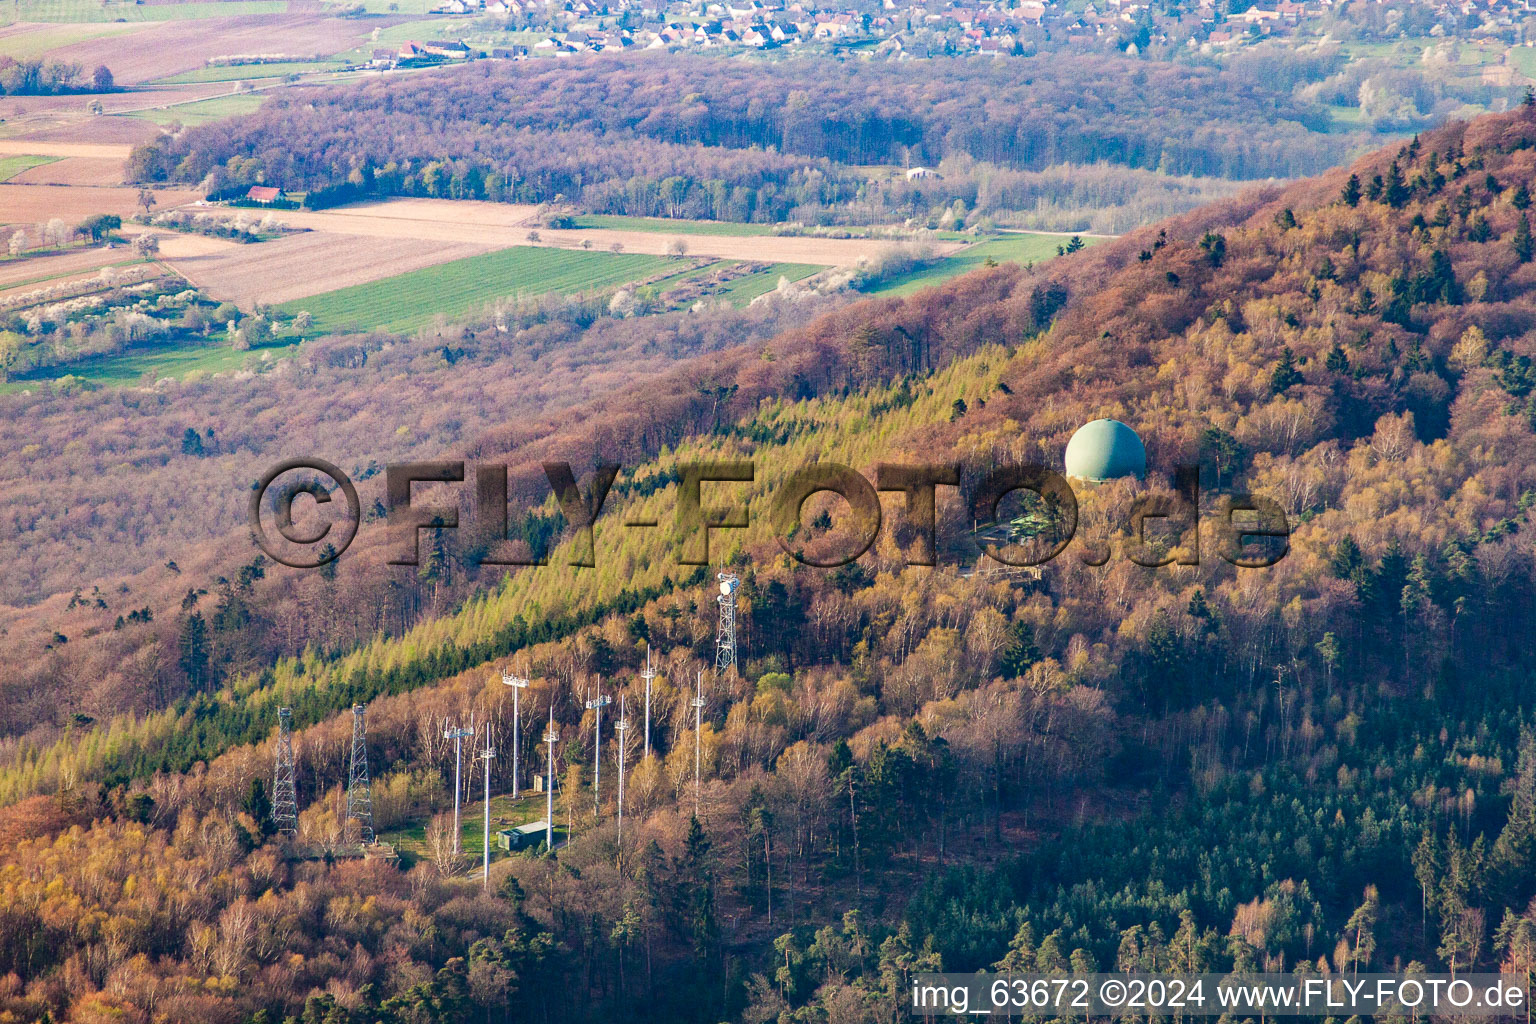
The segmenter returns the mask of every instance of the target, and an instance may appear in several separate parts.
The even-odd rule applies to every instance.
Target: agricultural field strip
[[[15,184],[29,184],[78,186],[109,186],[122,183],[123,165],[120,160],[79,157],[46,157],[37,163],[3,179]],[[8,159],[18,160],[23,158],[0,158],[0,166]]]
[[[31,155],[63,158],[76,157],[99,159],[114,159],[120,162],[127,161],[133,147],[126,145],[99,144],[16,139],[0,139],[0,156],[19,155]]]
[[[257,302],[279,303],[390,278],[422,268],[483,253],[490,247],[473,243],[426,241],[407,246],[378,244],[377,238],[328,232],[305,232],[261,243],[247,244],[229,243],[218,252],[184,258],[168,257],[168,262],[178,272],[212,296],[233,301],[247,308]],[[294,223],[292,211],[279,211],[277,217],[285,223]]]
[[[129,256],[117,262],[83,270],[68,270],[38,278],[19,281],[12,283],[0,283],[0,300],[22,292],[38,289],[43,285],[70,284],[90,279],[98,275],[103,267],[119,267],[141,262],[137,258]]]
[[[438,314],[457,316],[512,295],[573,294],[642,281],[658,275],[666,276],[668,262],[653,255],[552,250],[522,245],[423,269],[388,279],[337,290],[286,304],[288,312],[309,311],[320,326],[338,329],[348,326],[410,330],[427,324]]]
[[[56,216],[73,225],[94,214],[114,213],[126,218],[137,212],[138,189],[123,187],[77,186],[0,183],[0,223],[31,225],[45,223]],[[202,196],[198,191],[184,189],[164,189],[155,191],[158,211],[189,203]]]
[[[318,14],[294,15],[231,12],[234,16],[143,23],[139,30],[115,37],[93,38],[63,46],[49,54],[56,59],[76,62],[87,68],[103,63],[111,67],[119,84],[135,85],[201,69],[211,57],[243,53],[280,53],[329,56],[366,43],[372,24]]]
[[[57,254],[0,260],[0,287],[7,288],[19,285],[34,284],[77,273],[96,270],[103,266],[122,261],[132,255],[128,250],[104,250],[100,245]]]
[[[138,26],[113,22],[87,24],[82,23],[35,22],[20,21],[0,28],[0,55],[20,60],[42,57],[63,46],[125,31],[135,30]]]
[[[0,306],[4,306],[7,314],[108,291],[119,286],[169,277],[163,266],[148,264],[145,260],[131,259],[111,266],[119,271],[111,282],[100,280],[98,272],[63,276],[54,280],[0,289]],[[20,297],[45,290],[51,294],[30,295],[27,302],[13,302]]]
[[[37,287],[46,283],[82,280],[105,268],[140,262],[127,246],[108,249],[103,246],[93,245],[64,253],[0,261],[0,292],[9,293]],[[192,258],[239,247],[239,243],[189,234],[155,232],[161,241],[162,258]],[[147,229],[130,225],[123,233],[130,237]]]
[[[585,241],[593,250],[608,251],[616,243],[627,253],[669,255],[676,241],[685,243],[688,256],[758,262],[810,263],[828,266],[852,265],[905,243],[885,240],[772,236],[672,235],[650,231],[602,229],[563,230],[538,229],[538,241],[529,240],[527,223],[536,211],[532,206],[451,200],[398,200],[317,212],[293,211],[282,218],[290,224],[314,230],[382,238],[471,243],[498,248],[519,245],[580,249]],[[938,242],[930,244],[936,255],[950,255],[964,248],[960,242]]]
[[[0,182],[12,180],[27,172],[56,161],[60,158],[32,155],[13,155],[11,156],[0,156]]]

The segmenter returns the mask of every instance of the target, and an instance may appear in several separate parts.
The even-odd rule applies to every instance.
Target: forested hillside
[[[0,794],[3,1008],[21,1020],[404,1022],[518,1014],[556,1021],[878,1021],[898,1019],[907,976],[928,968],[1306,969],[1533,969],[1536,944],[1536,739],[1523,706],[1532,621],[1536,438],[1536,274],[1529,208],[1536,174],[1536,107],[1437,130],[1323,177],[1200,211],[1033,271],[993,267],[914,297],[852,304],[793,330],[710,355],[594,404],[575,426],[487,428],[453,458],[510,459],[527,544],[551,538],[550,565],[496,577],[456,565],[452,542],[418,568],[383,569],[384,539],[360,540],[331,576],[228,565],[205,599],[153,610],[170,707],[108,724],[79,719],[7,744]],[[881,543],[851,567],[814,570],[785,555],[768,524],[773,491],[801,464],[954,460],[968,483],[999,464],[1059,460],[1075,427],[1100,415],[1131,423],[1148,444],[1150,479],[1079,487],[1079,539],[1036,577],[981,571],[960,496],[940,488],[938,568],[908,566],[916,540],[893,500]],[[488,895],[445,854],[401,869],[342,858],[337,811],[353,701],[367,701],[379,827],[424,823],[443,806],[453,762],[440,725],[470,716],[505,742],[512,718],[500,672],[529,673],[522,741],[530,750],[553,708],[561,789],[555,812],[573,839],[554,855],[497,862]],[[1238,570],[1219,557],[1208,521],[1195,565],[1138,566],[1118,528],[1138,492],[1164,491],[1177,464],[1200,464],[1206,509],[1236,490],[1273,497],[1292,523],[1290,553],[1269,569]],[[742,574],[740,676],[704,679],[703,729],[693,731],[692,685],[714,650],[713,568],[678,566],[671,532],[624,530],[619,521],[672,516],[679,462],[751,458],[758,478],[735,490],[755,526],[715,535],[714,559]],[[654,757],[632,767],[620,842],[608,758],[594,796],[587,695],[596,684],[636,705],[647,643],[661,656]],[[536,467],[543,458],[570,458],[583,482],[599,461],[625,463],[596,531],[595,568],[576,570]],[[271,835],[269,776],[277,705],[296,709],[302,839],[328,856],[292,862]],[[349,650],[299,608],[370,609],[386,591],[419,595],[408,615]],[[796,538],[831,547],[845,509],[811,502]],[[279,622],[300,642],[288,659],[261,645]]]
[[[1330,133],[1325,107],[1291,98],[1288,84],[1326,76],[1340,58],[1289,58],[1282,72],[1271,60],[1197,68],[1098,56],[1041,56],[1001,62],[933,60],[918,77],[896,65],[802,61],[763,63],[652,54],[574,62],[496,62],[446,73],[275,98],[253,117],[190,129],[138,149],[130,173],[143,180],[203,183],[210,191],[262,181],[315,191],[324,203],[371,193],[549,203],[559,196],[598,212],[761,222],[907,216],[959,199],[986,212],[1029,209],[1050,184],[1027,176],[1053,166],[1103,164],[1124,168],[1232,179],[1299,176],[1334,165],[1360,144],[1355,135]],[[915,166],[960,161],[913,189],[905,179],[877,185],[861,165]]]

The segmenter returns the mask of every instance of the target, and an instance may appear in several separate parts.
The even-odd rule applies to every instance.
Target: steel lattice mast
[[[365,844],[374,843],[374,833],[371,808],[371,788],[366,743],[365,705],[353,705],[354,724],[348,785],[346,818],[348,825],[355,820],[358,824],[358,842]]]
[[[735,674],[737,662],[736,621],[736,591],[739,586],[739,579],[734,573],[722,572],[717,575],[720,593],[717,598],[719,609],[715,671],[716,679],[725,679]]]
[[[291,733],[291,708],[279,707],[278,714],[280,728],[276,749],[273,788],[272,818],[277,832],[292,835],[297,835],[297,805],[294,760]]]

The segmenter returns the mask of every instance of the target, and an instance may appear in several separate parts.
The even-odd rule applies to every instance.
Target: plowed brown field
[[[167,257],[173,268],[212,296],[248,306],[256,302],[278,303],[352,285],[374,281],[486,251],[488,246],[461,242],[384,240],[325,232],[310,232],[250,245],[235,244],[218,252],[186,258]],[[292,224],[294,215],[285,211],[277,216]]]

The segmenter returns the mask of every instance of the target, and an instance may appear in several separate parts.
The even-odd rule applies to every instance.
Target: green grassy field
[[[55,162],[57,157],[30,155],[14,155],[12,156],[0,156],[0,182],[6,181],[18,174],[31,168]]]
[[[228,0],[224,2],[196,2],[157,4],[138,4],[116,0],[15,0],[0,8],[0,15],[9,21],[54,22],[109,22],[122,21],[137,22],[179,20],[259,14],[285,13],[288,8],[287,0]]]
[[[123,31],[109,24],[59,24],[48,28],[40,27],[0,40],[0,55],[19,60],[41,57],[55,49],[75,43],[82,42]],[[11,9],[0,5],[0,24],[9,19]]]
[[[233,116],[250,113],[257,109],[266,97],[260,92],[225,95],[166,107],[136,111],[129,115],[149,120],[161,125],[167,125],[178,122],[185,126],[193,126]]]
[[[1536,78],[1536,47],[1515,46],[1509,50],[1509,62],[1518,73],[1528,78]]]
[[[736,278],[728,282],[717,294],[728,298],[733,305],[744,306],[757,297],[775,289],[781,278],[786,278],[792,282],[802,280],[827,268],[821,265],[790,263],[777,263],[760,272]]]
[[[333,59],[351,62],[365,61],[371,58],[372,51],[377,48],[396,48],[406,41],[444,38],[463,39],[469,42],[463,33],[467,23],[461,19],[442,18],[427,21],[415,20],[375,29],[369,39],[355,49],[332,55]],[[401,4],[401,13],[425,13],[426,0]],[[378,10],[374,10],[374,4],[369,3],[370,13],[385,13],[386,3],[377,4]]]
[[[491,861],[510,856],[497,847],[496,832],[500,829],[543,820],[546,812],[546,797],[526,790],[521,799],[514,802],[509,794],[493,795],[491,799]],[[478,800],[461,807],[461,848],[467,861],[478,867],[482,860],[484,845],[484,801]],[[424,819],[379,832],[378,840],[393,845],[399,853],[418,858],[428,857],[425,835],[428,822]],[[555,840],[557,847],[564,839],[564,813],[557,794]],[[447,810],[451,810],[451,794]]]
[[[10,393],[37,388],[42,381],[53,381],[69,376],[101,386],[122,386],[140,383],[148,373],[156,379],[167,377],[183,379],[193,375],[239,371],[253,356],[259,359],[264,353],[275,359],[293,354],[297,349],[297,343],[279,344],[247,351],[235,351],[227,343],[214,343],[194,346],[167,345],[133,350],[106,356],[93,357],[76,363],[39,370],[0,384],[0,393]]]
[[[281,77],[290,74],[313,74],[338,70],[345,65],[336,61],[295,61],[231,66],[219,66],[207,67],[157,80],[157,84],[186,84],[228,82],[240,80],[255,80]]]
[[[616,254],[521,246],[455,261],[382,280],[293,301],[278,307],[290,313],[309,311],[315,318],[316,331],[380,328],[408,332],[431,323],[436,315],[460,316],[498,299],[516,295],[571,294],[600,290],[650,276],[669,265],[667,257],[632,254]]]
[[[979,243],[926,267],[884,282],[869,290],[868,294],[898,296],[936,285],[955,276],[980,268],[989,257],[997,262],[1038,263],[1056,256],[1057,245],[1064,245],[1069,236],[1016,233],[995,238]],[[1084,237],[1083,241],[1090,246],[1101,239]]]

